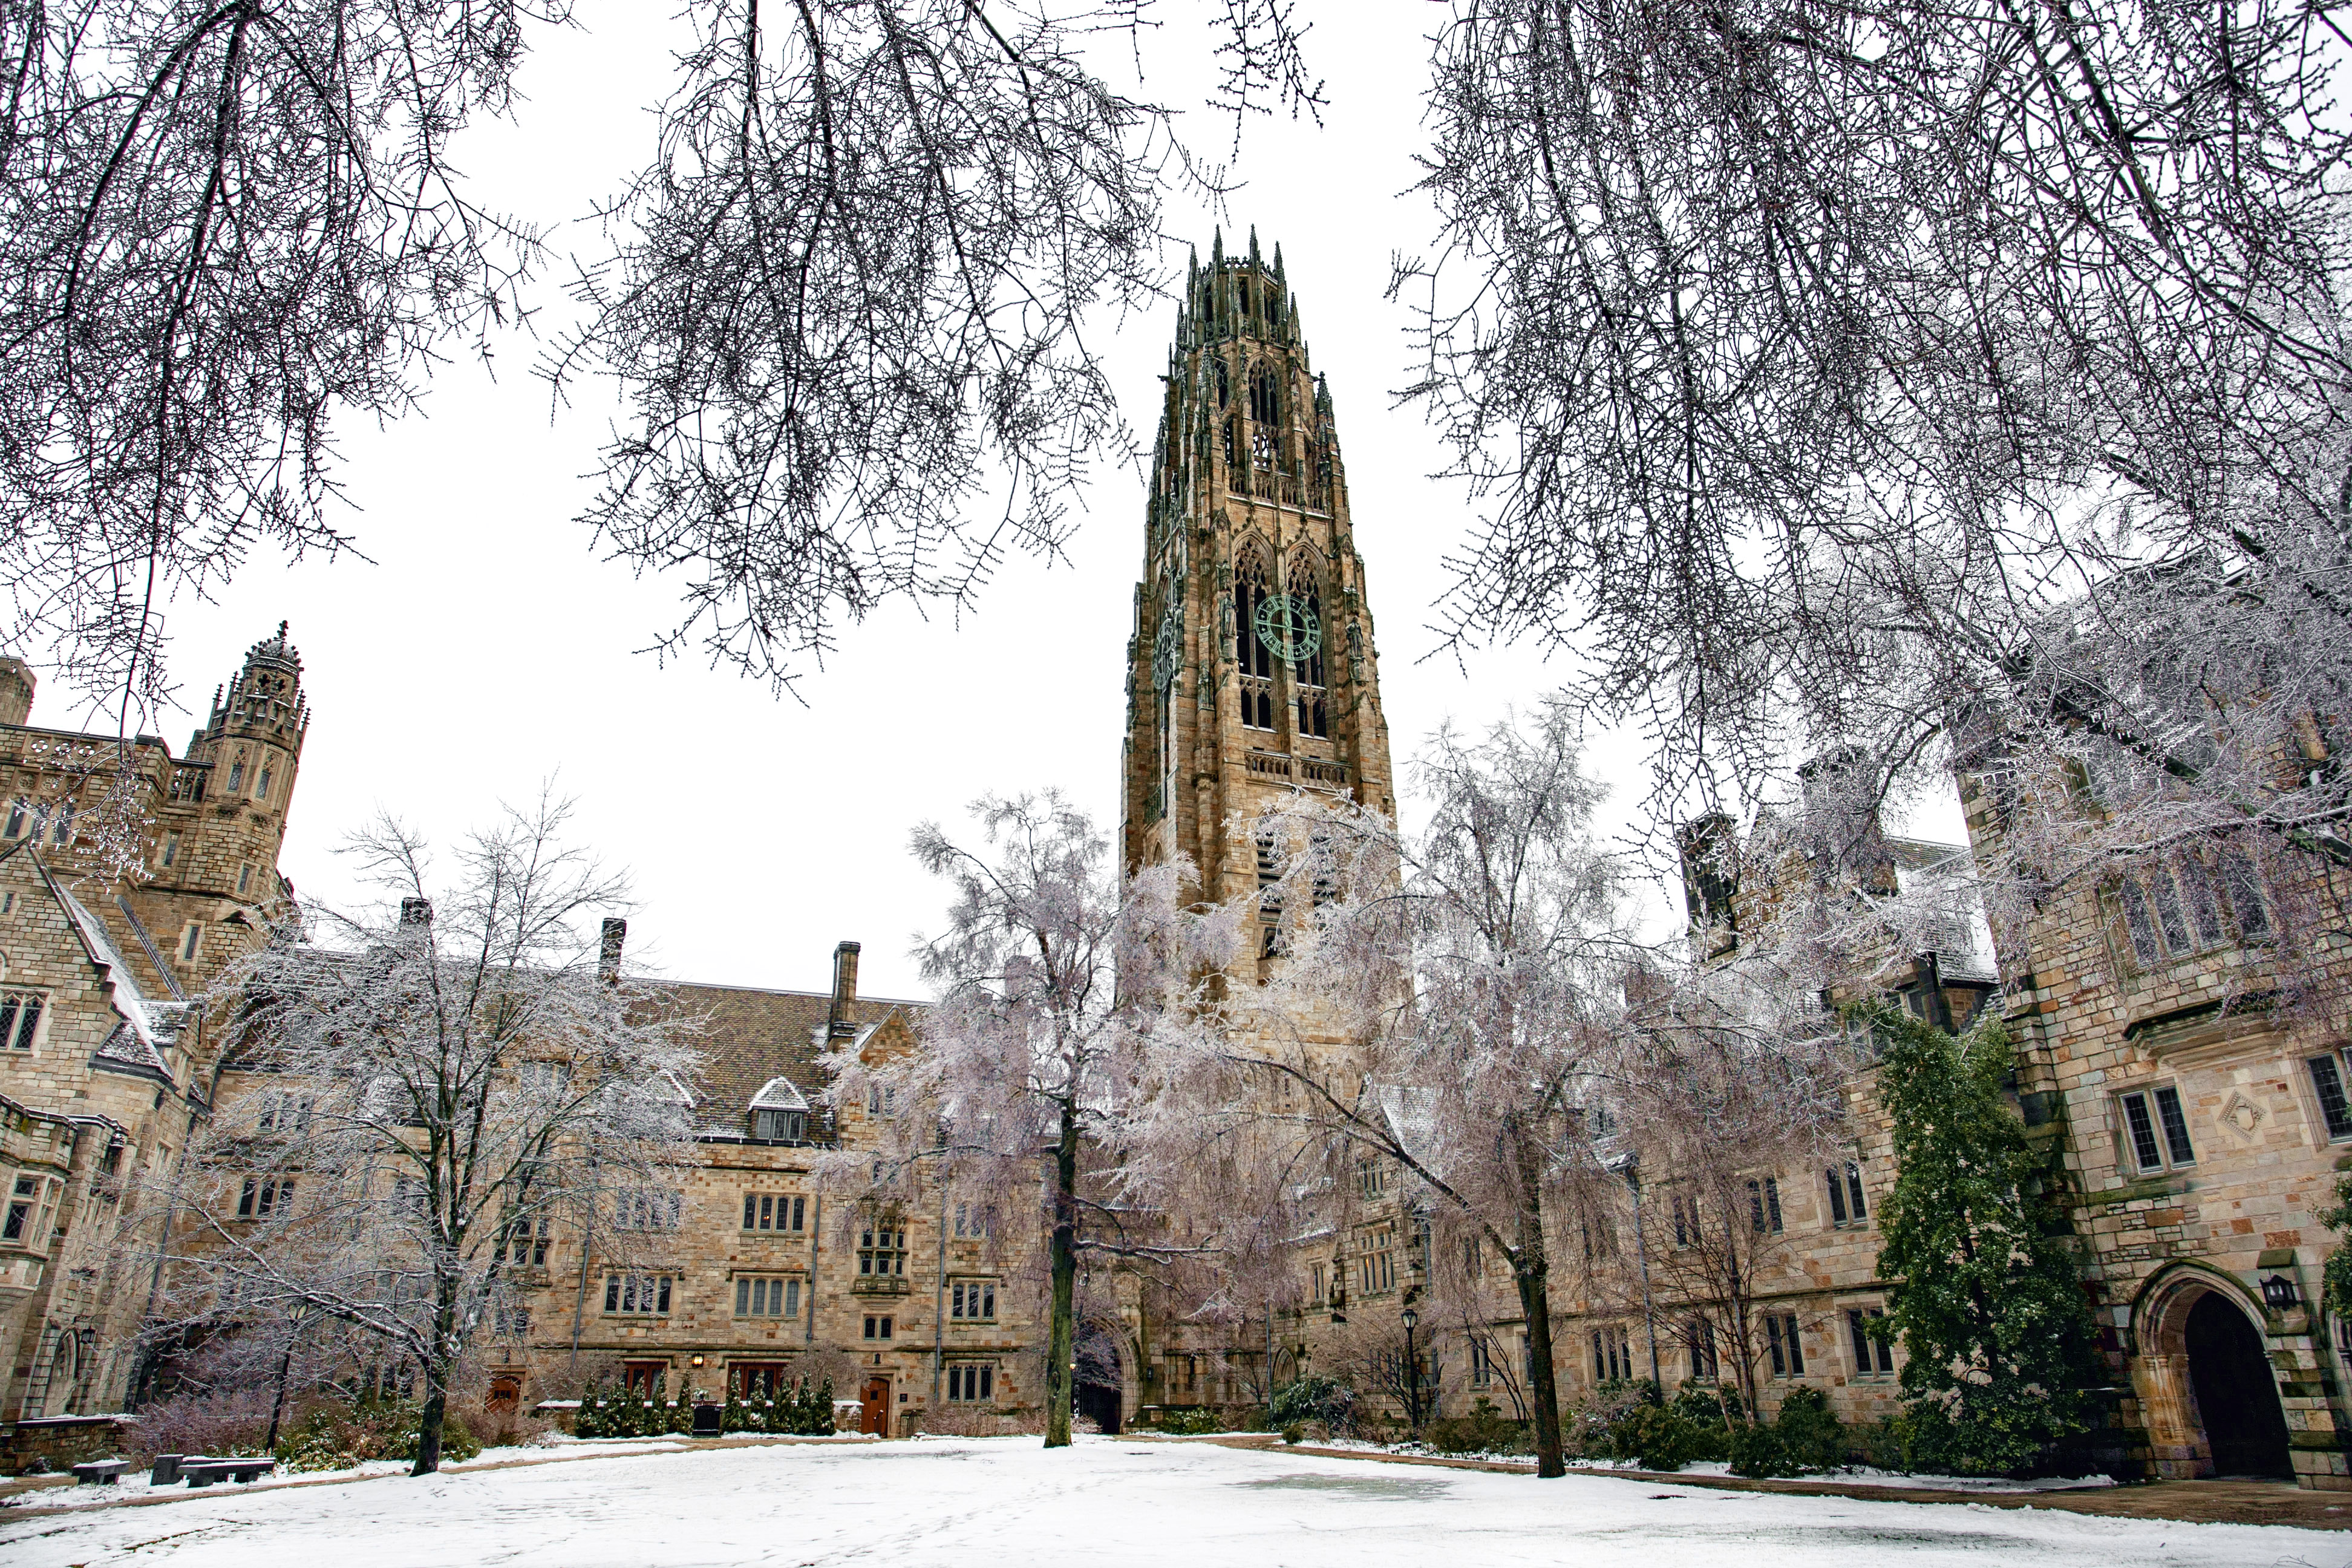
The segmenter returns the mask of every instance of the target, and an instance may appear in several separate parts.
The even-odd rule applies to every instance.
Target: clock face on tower
[[[1321,647],[1322,629],[1318,617],[1301,597],[1289,595],[1271,595],[1259,601],[1254,617],[1255,634],[1261,644],[1286,663],[1295,664],[1317,652]]]

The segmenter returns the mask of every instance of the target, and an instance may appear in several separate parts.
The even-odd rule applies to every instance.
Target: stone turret
[[[0,656],[0,725],[25,726],[29,722],[29,714],[37,682],[31,668],[24,660],[13,656]]]

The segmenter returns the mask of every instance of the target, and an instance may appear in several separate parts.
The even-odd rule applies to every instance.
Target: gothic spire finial
[[[1214,228],[1213,237],[1213,265],[1221,268],[1224,259],[1222,239],[1222,229],[1221,225]]]
[[[1250,259],[1253,266],[1261,266],[1259,245],[1256,231],[1253,223],[1249,230]]]

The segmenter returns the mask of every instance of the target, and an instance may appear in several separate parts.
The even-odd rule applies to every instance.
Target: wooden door
[[[890,1393],[890,1383],[887,1378],[876,1377],[867,1380],[860,1393],[863,1405],[859,1428],[861,1432],[887,1436]]]

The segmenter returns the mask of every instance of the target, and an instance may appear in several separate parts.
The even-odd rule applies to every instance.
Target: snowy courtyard
[[[0,1522],[0,1558],[15,1568],[133,1563],[190,1568],[299,1564],[305,1568],[412,1568],[497,1563],[572,1568],[867,1563],[982,1568],[1073,1559],[1118,1566],[1357,1568],[1396,1562],[1454,1568],[1557,1563],[1885,1568],[1890,1563],[2204,1568],[2335,1568],[2352,1555],[2352,1538],[2284,1528],[2098,1518],[2057,1511],[1752,1494],[1582,1475],[1540,1484],[1528,1477],[1113,1438],[1083,1438],[1073,1451],[1049,1453],[1025,1438],[641,1453],[414,1480],[393,1477],[344,1485],[213,1491],[157,1507],[101,1507]]]

